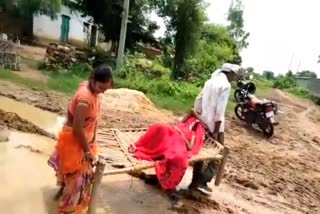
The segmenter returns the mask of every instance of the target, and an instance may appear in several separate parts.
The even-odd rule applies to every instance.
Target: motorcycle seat
[[[270,103],[270,101],[266,100],[261,100],[256,98],[252,98],[250,101],[250,105],[255,108],[257,107],[261,107],[265,105]]]
[[[271,101],[263,100],[259,100],[257,103],[256,101],[256,105],[263,105],[271,103],[269,102]]]

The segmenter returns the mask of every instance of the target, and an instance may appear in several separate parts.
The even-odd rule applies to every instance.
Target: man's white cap
[[[239,74],[240,72],[240,68],[242,68],[238,65],[229,63],[224,63],[221,68],[222,71],[229,72],[234,72],[235,74]]]

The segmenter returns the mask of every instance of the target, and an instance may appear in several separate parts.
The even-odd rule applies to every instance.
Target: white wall
[[[81,17],[81,14],[77,12],[71,12],[69,8],[65,7],[62,7],[61,13],[57,15],[58,17],[57,19],[51,20],[50,17],[42,15],[38,15],[34,16],[33,21],[33,34],[40,39],[45,39],[57,41],[60,41],[61,32],[62,16],[63,15],[70,16],[69,33],[69,41],[73,41],[75,40],[79,42],[85,42],[86,38],[86,34],[83,31],[84,25],[83,27],[83,22],[88,22],[90,18],[91,17]]]

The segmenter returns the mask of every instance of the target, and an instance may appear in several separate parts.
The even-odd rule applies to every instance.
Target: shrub
[[[274,88],[285,89],[292,88],[297,86],[297,82],[294,76],[288,75],[284,76],[281,76],[277,78],[274,82],[273,86]]]
[[[300,97],[306,98],[310,98],[312,97],[311,93],[307,90],[301,87],[292,87],[294,88],[290,88],[286,90],[291,93]]]
[[[93,67],[95,67],[101,64],[105,64],[103,63],[110,65],[111,67],[115,67],[116,63],[114,58],[110,55],[110,53],[100,48],[96,48],[91,51],[90,56],[91,62]]]

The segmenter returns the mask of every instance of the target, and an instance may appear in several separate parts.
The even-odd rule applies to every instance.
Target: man
[[[211,136],[219,142],[219,143],[224,144],[224,134],[225,112],[227,104],[231,89],[230,81],[236,81],[238,78],[240,66],[233,64],[225,63],[222,67],[213,73],[210,79],[206,82],[202,91],[197,97],[195,101],[194,107],[194,111],[200,115],[201,119],[205,124],[209,130]],[[215,161],[211,161],[206,164],[202,161],[194,164],[192,183],[190,184],[189,189],[196,189],[204,193],[209,194],[212,192],[212,189],[207,186],[207,183],[210,182],[215,174],[216,169],[215,165]]]

